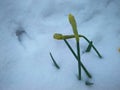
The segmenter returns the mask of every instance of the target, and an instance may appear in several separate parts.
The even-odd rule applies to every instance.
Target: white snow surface
[[[120,53],[118,50],[120,47],[120,0],[72,0],[40,0],[0,0],[0,90],[120,90]],[[103,57],[101,60],[93,50],[89,53],[82,53],[88,45],[83,39],[80,39],[81,51],[81,58],[83,63],[91,74],[93,78],[89,80],[95,84],[91,86],[85,86],[85,81],[89,79],[87,77],[82,70],[82,80],[77,80],[78,73],[77,62],[74,57],[65,44],[64,41],[58,41],[53,38],[53,34],[56,33],[69,34],[73,34],[72,29],[69,23],[68,18],[69,13],[73,14],[76,19],[79,33],[84,35],[92,41]],[[26,34],[22,35],[21,41],[19,41],[15,33],[17,29],[22,29],[26,31]],[[53,63],[50,57],[49,53],[50,51],[61,68],[58,70],[54,67]],[[74,49],[76,49],[75,42],[76,40],[72,39],[68,41],[71,43]]]

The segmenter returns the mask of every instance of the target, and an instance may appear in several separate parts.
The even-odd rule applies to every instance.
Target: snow
[[[117,51],[120,47],[120,0],[114,0],[83,0],[79,1],[79,0],[74,1],[66,0],[63,1],[59,0],[13,0],[15,1],[9,0],[0,1],[0,90],[89,90],[120,90],[120,80],[119,78],[120,74],[119,66],[120,60],[120,52]],[[80,39],[81,49],[81,56],[83,64],[84,64],[93,77],[93,78],[89,80],[95,84],[91,86],[85,86],[85,81],[89,79],[87,77],[82,70],[82,80],[77,80],[78,73],[77,66],[77,62],[72,54],[67,47],[63,41],[58,41],[52,38],[54,33],[71,34],[73,33],[67,17],[70,12],[75,16],[77,22],[79,33],[84,35],[92,41],[103,57],[101,60],[93,50],[89,53],[82,53],[85,49],[87,47],[87,43],[82,39]],[[59,64],[60,68],[59,71],[55,68],[49,54],[50,51],[52,53],[56,61]],[[22,36],[20,42],[18,39],[19,36],[16,36],[16,30],[20,30],[19,29],[27,31]],[[75,40],[73,39],[68,41],[72,44],[73,48],[76,49],[75,44]]]

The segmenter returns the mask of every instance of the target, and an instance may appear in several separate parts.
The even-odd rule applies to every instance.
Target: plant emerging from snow
[[[89,40],[83,35],[78,34],[77,26],[76,21],[73,15],[71,14],[69,14],[68,18],[73,30],[73,33],[75,34],[71,35],[64,35],[57,33],[54,34],[54,39],[60,40],[64,40],[65,43],[68,47],[76,59],[78,63],[78,79],[81,80],[81,68],[85,71],[86,75],[90,78],[92,78],[91,74],[90,74],[86,68],[81,61],[80,52],[80,42],[79,44],[80,38],[84,38],[88,43],[89,44],[86,50],[86,52],[90,52],[91,48],[93,48],[96,52],[100,59],[101,58],[102,58],[101,54],[100,54],[93,44],[92,41]],[[70,38],[75,38],[76,42],[77,51],[77,55],[70,45],[67,40],[68,39],[72,39]]]

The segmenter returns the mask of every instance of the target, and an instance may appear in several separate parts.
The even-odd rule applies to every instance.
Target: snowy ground
[[[118,52],[118,48],[120,48],[120,0],[80,0],[73,1],[67,0],[62,1],[60,0],[1,0],[0,3],[0,90],[119,90],[120,88],[120,77],[119,79],[120,73],[120,52]],[[53,39],[53,33],[71,34],[73,33],[67,17],[69,13],[72,13],[75,17],[77,21],[79,33],[84,35],[94,42],[94,44],[101,53],[104,59],[99,59],[96,54],[93,50],[89,53],[81,54],[82,61],[93,77],[91,81],[95,84],[91,86],[86,86],[85,82],[87,79],[86,75],[82,72],[82,79],[80,82],[77,78],[78,73],[77,67],[77,63],[75,59],[63,41],[58,41]],[[49,55],[49,52],[51,52],[62,69],[58,70],[55,68]],[[20,29],[26,30],[26,34],[22,35],[21,42],[19,42],[15,32]],[[81,50],[84,51],[87,46],[87,43],[81,39]],[[76,48],[73,40],[68,41],[73,45],[74,49]]]

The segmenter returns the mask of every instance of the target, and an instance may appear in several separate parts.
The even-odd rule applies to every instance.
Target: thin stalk
[[[92,45],[93,49],[95,50],[99,57],[100,58],[102,58],[101,54],[100,54],[93,44]],[[81,35],[79,36],[82,37],[90,44],[90,42],[85,36]]]
[[[77,43],[77,48],[78,60],[78,71],[79,75],[78,79],[81,80],[81,65],[80,61],[81,63],[80,51],[80,47],[79,42],[75,42]]]
[[[66,39],[64,39],[65,44],[66,44],[76,59],[78,62],[78,58],[76,54]]]
[[[50,56],[54,64],[57,69],[60,69],[59,65],[57,63],[53,57],[50,51]]]
[[[90,52],[92,45],[92,41],[91,41],[88,46],[86,50],[86,52]]]
[[[64,41],[72,53],[78,62],[78,57],[70,45],[65,38]],[[91,78],[93,77],[91,75],[82,63],[80,60],[80,62],[81,66],[85,72],[88,77]]]

